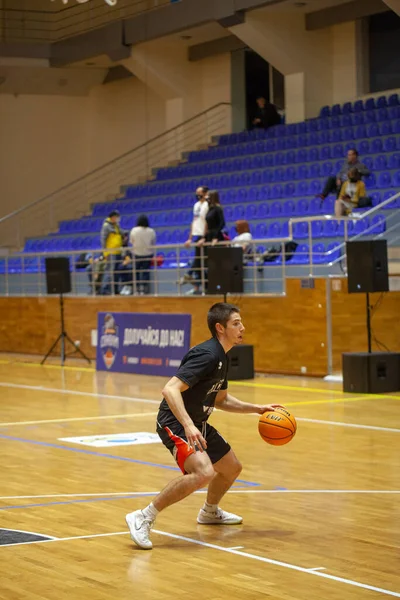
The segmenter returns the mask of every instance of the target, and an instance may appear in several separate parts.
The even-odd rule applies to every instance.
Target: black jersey
[[[221,390],[225,390],[228,386],[227,381],[228,359],[222,346],[215,337],[194,347],[185,355],[175,376],[188,385],[188,389],[182,393],[185,408],[191,418],[196,425],[200,425],[207,420],[213,410],[217,393]],[[164,426],[176,420],[165,399],[161,403],[157,420],[160,426]]]

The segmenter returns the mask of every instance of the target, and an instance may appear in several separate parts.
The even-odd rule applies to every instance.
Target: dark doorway
[[[256,101],[257,97],[261,96],[265,97],[267,101],[270,100],[270,64],[255,52],[248,48],[245,52],[245,74],[246,94],[247,128],[251,128],[252,119],[254,118],[254,112],[256,108]]]

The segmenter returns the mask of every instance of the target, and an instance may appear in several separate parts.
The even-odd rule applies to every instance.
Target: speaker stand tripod
[[[76,343],[74,343],[65,330],[64,311],[64,302],[63,295],[61,292],[59,298],[60,306],[61,328],[61,332],[43,359],[40,364],[43,365],[51,354],[59,342],[61,342],[61,365],[64,366],[65,361],[68,355],[66,353],[66,342],[68,342],[75,348],[74,353],[76,352],[80,354],[89,364],[92,364],[90,360],[79,347]]]
[[[367,291],[366,296],[366,308],[367,326],[368,348],[368,353],[370,353],[371,355],[372,349],[372,339],[371,318],[371,308],[369,294]]]

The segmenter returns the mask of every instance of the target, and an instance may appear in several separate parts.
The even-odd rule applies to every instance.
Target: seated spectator
[[[366,196],[366,187],[363,181],[361,181],[361,175],[357,168],[353,168],[348,171],[348,179],[342,186],[339,194],[339,198],[336,200],[335,207],[335,216],[338,217],[351,214],[354,208],[372,206],[372,200]]]
[[[243,257],[245,261],[249,258],[249,256],[252,252],[252,235],[250,231],[249,223],[245,220],[239,220],[235,222],[235,227],[238,235],[233,238],[232,243],[233,247],[243,247]]]
[[[337,175],[336,178],[332,176],[327,179],[324,189],[318,196],[323,200],[331,193],[335,193],[337,197],[338,197],[344,182],[347,181],[349,169],[353,168],[357,169],[361,177],[366,177],[371,173],[366,166],[359,161],[359,155],[357,149],[350,149],[347,154],[347,158],[342,168]]]
[[[281,123],[281,118],[275,106],[267,101],[264,97],[261,96],[256,99],[257,107],[252,122],[253,128],[267,129],[272,126],[277,125]]]
[[[89,282],[89,293],[99,295],[102,283],[103,275],[106,263],[103,254],[97,255],[90,253],[83,252],[78,258],[76,264],[76,269],[85,269],[87,273]]]
[[[131,230],[130,237],[130,241],[133,247],[133,252],[135,259],[135,267],[137,291],[140,295],[149,294],[149,287],[151,262],[154,254],[152,246],[156,244],[156,234],[154,229],[150,228],[148,217],[142,214],[137,221],[137,225]]]

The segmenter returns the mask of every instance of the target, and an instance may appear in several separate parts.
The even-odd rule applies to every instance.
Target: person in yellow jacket
[[[343,183],[339,196],[335,203],[335,216],[340,217],[351,214],[354,208],[370,206],[371,202],[370,198],[367,198],[365,184],[361,179],[361,175],[357,168],[351,168],[348,173],[348,180]]]
[[[103,223],[100,235],[101,239],[101,244],[106,262],[105,270],[100,294],[105,295],[114,294],[115,286],[115,266],[121,261],[121,250],[123,243],[123,232],[120,227],[120,212],[113,209]]]

